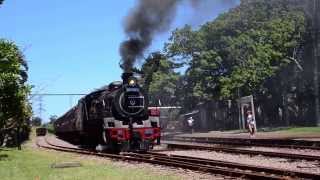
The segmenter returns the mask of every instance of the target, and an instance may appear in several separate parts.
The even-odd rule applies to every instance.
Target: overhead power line
[[[80,93],[36,93],[34,94],[29,94],[32,96],[75,96],[86,95],[88,94]]]

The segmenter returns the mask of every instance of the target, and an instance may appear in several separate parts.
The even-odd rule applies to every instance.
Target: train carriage
[[[36,136],[45,136],[47,132],[47,129],[44,127],[39,127],[37,128],[36,129]]]

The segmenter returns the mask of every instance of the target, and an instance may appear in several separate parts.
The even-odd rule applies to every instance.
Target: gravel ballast
[[[293,171],[298,171],[310,173],[315,173],[320,174],[320,162],[316,161],[311,161],[313,162],[301,160],[292,160],[281,158],[272,158],[261,156],[254,156],[239,154],[232,154],[220,152],[193,150],[176,150],[174,151],[164,151],[160,153],[162,153],[170,155],[174,155],[189,156],[193,157],[209,159],[216,160],[231,162],[259,166],[269,167],[285,169]]]

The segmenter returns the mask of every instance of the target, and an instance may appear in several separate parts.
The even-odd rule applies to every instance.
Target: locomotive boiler
[[[79,100],[78,104],[55,121],[54,126],[56,135],[62,138],[72,140],[78,139],[83,144],[99,145],[100,148],[116,151],[128,151],[137,150],[146,151],[152,148],[155,143],[160,143],[160,136],[159,111],[156,109],[148,109],[148,97],[139,85],[137,78],[134,77],[132,73],[122,73],[122,81],[116,81],[87,95]]]

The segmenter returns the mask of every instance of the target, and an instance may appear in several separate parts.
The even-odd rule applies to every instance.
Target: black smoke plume
[[[128,15],[125,20],[125,32],[129,39],[121,43],[120,50],[120,54],[122,59],[121,66],[125,72],[130,72],[134,64],[135,60],[142,56],[145,49],[151,44],[153,37],[156,33],[162,32],[168,29],[171,23],[175,16],[177,4],[181,0],[139,0],[137,5]]]
[[[137,0],[138,2],[135,8],[131,10],[125,19],[124,29],[128,39],[120,44],[121,66],[125,73],[126,72],[131,72],[131,71],[136,60],[142,57],[144,50],[146,50],[152,42],[154,35],[160,32],[162,32],[168,29],[175,16],[178,3],[182,2],[184,0]],[[212,2],[217,2],[225,4],[236,4],[237,0],[188,0],[191,6],[196,9],[196,12],[203,13],[199,6],[199,5],[203,3],[209,6],[213,6]]]

